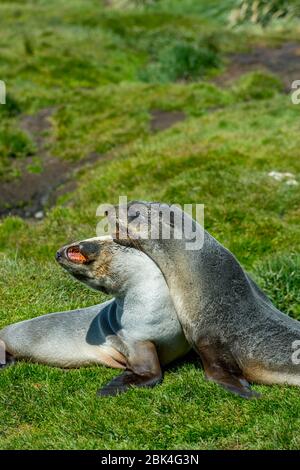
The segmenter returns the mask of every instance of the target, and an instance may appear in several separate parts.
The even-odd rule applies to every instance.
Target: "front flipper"
[[[101,389],[96,393],[101,396],[114,396],[121,393],[126,392],[129,388],[136,387],[152,387],[159,383],[162,379],[161,377],[145,376],[138,375],[131,371],[126,370],[120,375],[116,377],[110,382]]]
[[[149,341],[137,342],[128,359],[127,368],[122,374],[116,377],[96,393],[101,396],[114,396],[120,393],[126,392],[126,391],[134,386],[139,387],[152,387],[161,382],[162,380],[162,373],[155,345]]]
[[[228,348],[218,340],[211,341],[206,339],[201,339],[197,342],[196,349],[200,356],[204,370],[206,379],[215,382],[227,390],[246,399],[258,398],[262,395],[251,389],[250,385],[243,375],[242,371]]]

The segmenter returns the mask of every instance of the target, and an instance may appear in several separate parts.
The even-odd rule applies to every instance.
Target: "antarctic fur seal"
[[[32,361],[66,368],[97,364],[123,369],[123,373],[115,378],[100,391],[99,395],[114,395],[127,389],[132,385],[139,386],[153,386],[163,380],[161,367],[186,354],[190,348],[184,336],[166,283],[159,269],[149,257],[131,248],[125,248],[108,239],[99,237],[78,242],[64,247],[57,252],[56,260],[74,277],[94,289],[114,295],[114,299],[92,307],[50,314],[13,324],[0,331],[0,339],[6,344],[7,358],[10,363],[15,359],[28,359]]]
[[[250,389],[249,382],[268,384],[283,384],[300,385],[300,365],[293,362],[293,343],[300,340],[300,323],[279,311],[243,269],[233,254],[179,208],[172,206],[172,212],[169,219],[158,217],[160,235],[165,228],[172,230],[170,239],[163,239],[162,235],[151,239],[151,211],[156,210],[160,214],[169,206],[164,204],[133,201],[120,211],[113,219],[107,214],[112,223],[117,222],[117,228],[114,237],[115,241],[125,246],[131,246],[145,253],[154,260],[163,273],[168,285],[178,316],[186,337],[191,345],[199,353],[205,372],[206,378],[215,382],[232,392],[246,398],[256,397],[257,393]],[[171,236],[174,231],[174,220],[190,221],[193,232],[202,231],[203,239],[203,248],[196,250],[185,249],[187,241],[183,229],[181,240]]]

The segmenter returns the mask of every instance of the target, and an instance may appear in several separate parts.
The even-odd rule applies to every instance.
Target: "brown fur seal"
[[[86,365],[97,364],[123,369],[123,373],[114,379],[100,391],[100,395],[113,395],[127,389],[131,386],[153,386],[162,380],[162,366],[187,353],[190,348],[184,336],[179,322],[165,281],[160,271],[150,258],[134,249],[121,247],[110,239],[94,238],[63,247],[57,254],[57,260],[70,274],[94,289],[114,295],[115,299],[88,308],[45,315],[11,325],[0,331],[0,338],[6,345],[7,359],[10,363],[15,359],[23,358],[37,362],[62,367],[78,367]]]
[[[279,311],[243,269],[232,253],[225,248],[196,222],[178,208],[173,207],[170,219],[159,217],[160,233],[167,228],[171,230],[171,239],[164,239],[161,235],[153,240],[150,232],[152,213],[164,211],[169,206],[161,204],[134,201],[127,204],[126,211],[119,209],[115,239],[120,244],[137,248],[152,258],[162,271],[167,282],[180,321],[187,339],[200,356],[207,379],[214,381],[230,391],[246,398],[250,398],[257,395],[250,388],[248,381],[265,384],[283,384],[300,385],[300,365],[293,360],[293,345],[300,340],[300,323]],[[187,238],[181,227],[181,239],[174,239],[174,220],[191,223],[194,233],[203,236],[203,248],[196,250],[186,249]],[[127,232],[127,237],[120,240],[120,232]],[[110,220],[113,224],[115,219],[108,214]]]

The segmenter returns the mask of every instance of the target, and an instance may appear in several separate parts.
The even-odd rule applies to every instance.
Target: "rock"
[[[43,211],[39,211],[35,213],[34,216],[35,218],[40,220],[41,219],[44,217],[44,213]]]
[[[288,185],[291,186],[297,186],[298,184],[297,179],[296,181],[295,176],[293,173],[287,172],[282,172],[274,171],[274,170],[270,172],[267,174],[275,180],[279,182],[283,182]]]

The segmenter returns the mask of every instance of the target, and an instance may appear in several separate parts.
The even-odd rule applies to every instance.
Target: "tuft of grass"
[[[35,152],[35,146],[29,136],[15,127],[14,127],[9,124],[2,127],[0,125],[0,153],[1,157],[0,162],[0,179],[7,181],[14,177],[18,176],[18,169],[14,165],[14,160],[25,158],[34,154]]]
[[[3,116],[8,117],[12,117],[16,116],[21,113],[21,107],[19,102],[10,93],[6,93],[6,101],[5,105],[0,106],[0,118]]]
[[[234,90],[238,98],[242,100],[261,99],[267,99],[272,98],[275,94],[283,91],[283,84],[279,78],[269,73],[259,71],[255,71],[244,75],[239,79],[235,85]]]
[[[277,20],[288,17],[289,18],[299,15],[299,2],[291,0],[290,1],[282,0],[238,0],[235,7],[231,12],[229,17],[232,24],[236,26],[245,23],[259,24],[260,26],[265,27]]]
[[[24,132],[13,129],[7,128],[1,132],[0,136],[1,146],[1,150],[3,154],[10,158],[16,158],[25,157],[34,154],[34,146],[32,142],[28,136]]]
[[[32,56],[34,53],[34,46],[32,38],[27,34],[25,33],[23,37],[24,50],[28,56]]]
[[[208,45],[197,45],[182,41],[178,41],[163,48],[158,54],[157,60],[153,62],[144,70],[140,73],[140,77],[147,82],[169,82],[181,80],[197,80],[206,75],[209,70],[217,68],[220,63],[220,59],[216,50]]]

